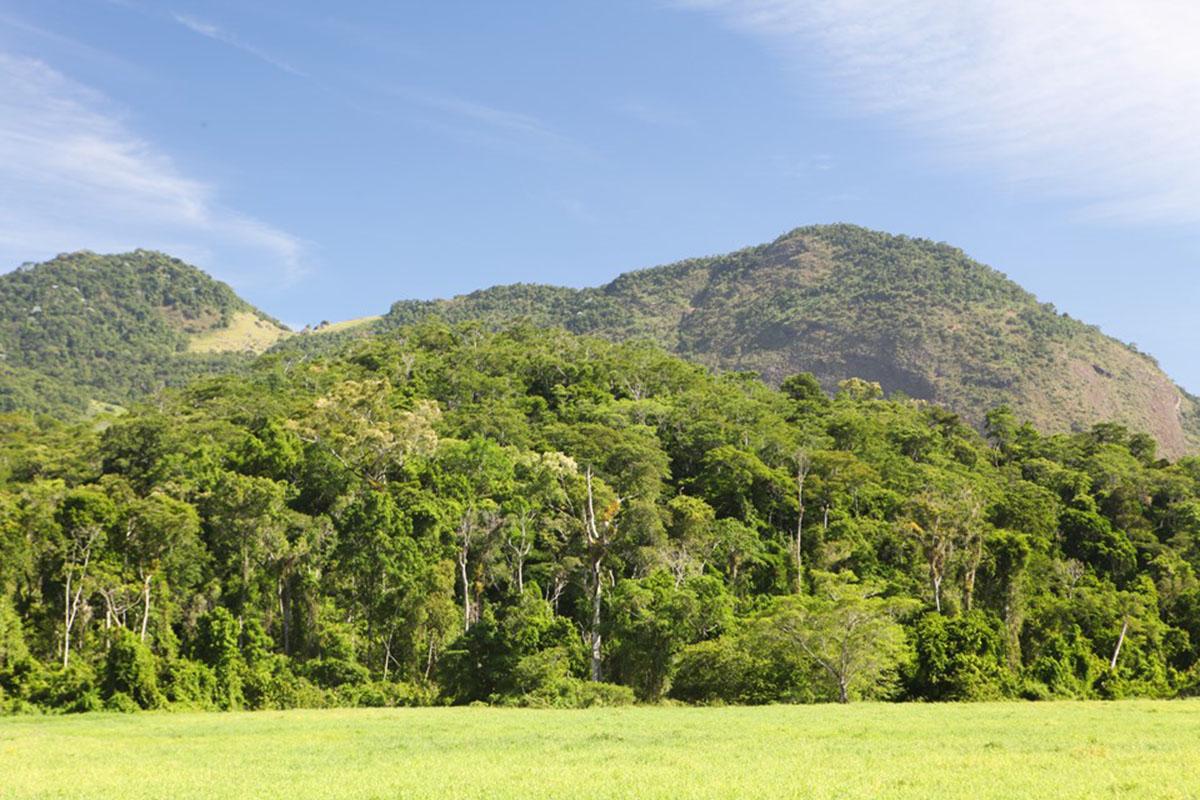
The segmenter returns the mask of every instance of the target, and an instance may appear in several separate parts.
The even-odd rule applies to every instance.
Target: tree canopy
[[[0,704],[7,709],[236,708],[470,702],[571,706],[674,699],[702,702],[1177,696],[1200,688],[1200,460],[1158,460],[1146,438],[1111,423],[1077,434],[1042,435],[1005,408],[990,413],[986,437],[945,409],[849,380],[831,397],[800,375],[773,390],[749,373],[713,373],[644,344],[622,344],[519,323],[502,329],[429,322],[352,343],[339,355],[298,361],[282,354],[261,358],[247,375],[201,379],[115,418],[72,424],[8,414],[0,421]]]

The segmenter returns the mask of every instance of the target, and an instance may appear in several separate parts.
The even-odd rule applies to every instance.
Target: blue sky
[[[953,243],[1068,312],[1154,354],[1185,387],[1200,391],[1197,257],[1200,247],[1200,11],[1191,1],[1045,0],[570,0],[319,2],[312,0],[0,0],[0,268],[80,248],[109,252],[145,247],[166,250],[208,270],[281,319],[298,324],[381,313],[395,299],[437,297],[516,280],[594,286],[624,271],[760,243],[801,224],[842,221]]]

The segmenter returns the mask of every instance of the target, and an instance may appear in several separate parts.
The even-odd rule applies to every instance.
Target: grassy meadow
[[[1200,798],[1200,701],[1129,701],[1123,702],[731,707],[720,708],[644,707],[574,711],[460,708],[57,716],[0,719],[0,798],[354,798],[616,798],[763,797],[832,798]]]
[[[235,312],[227,327],[214,329],[191,337],[188,344],[188,350],[193,353],[248,352],[260,353],[279,341],[294,334],[247,311]]]

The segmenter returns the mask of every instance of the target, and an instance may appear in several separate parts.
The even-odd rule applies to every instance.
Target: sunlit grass
[[[380,315],[363,317],[351,319],[330,323],[321,327],[314,329],[314,333],[331,333],[348,330],[368,325],[381,319]]]
[[[246,311],[234,313],[227,327],[214,329],[191,337],[188,344],[188,351],[195,353],[234,352],[248,352],[261,353],[280,340],[294,334]]]
[[[644,707],[574,711],[543,711],[472,708],[64,716],[0,719],[0,798],[590,798],[787,797],[810,798],[1200,798],[1200,702],[1135,701],[1116,703],[798,706],[707,708]]]

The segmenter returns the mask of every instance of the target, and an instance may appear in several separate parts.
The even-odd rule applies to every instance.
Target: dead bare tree
[[[803,591],[803,528],[805,508],[804,501],[804,485],[812,465],[811,458],[805,449],[799,448],[795,454],[798,513],[794,544],[794,554],[797,572],[797,591]]]
[[[621,498],[616,498],[598,514],[596,514],[592,467],[588,465],[585,474],[587,496],[583,512],[584,543],[587,559],[587,571],[585,581],[591,605],[591,616],[588,640],[591,653],[591,680],[597,681],[601,680],[602,651],[601,628],[601,616],[604,578],[603,566],[618,531],[617,516],[621,506]]]
[[[503,516],[493,509],[480,509],[473,503],[468,505],[462,516],[456,533],[459,547],[456,558],[462,582],[463,598],[464,633],[469,630],[474,619],[471,597],[471,586],[468,571],[469,564],[476,547],[494,533],[504,522]]]

